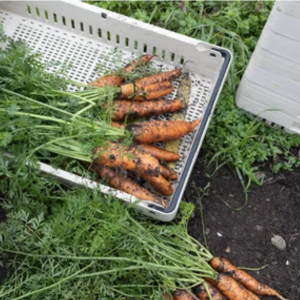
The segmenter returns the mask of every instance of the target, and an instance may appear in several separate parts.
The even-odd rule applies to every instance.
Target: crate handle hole
[[[216,57],[216,54],[214,53],[210,53],[211,58],[212,57]]]
[[[104,19],[108,18],[107,17],[107,14],[105,13],[101,13],[101,17]]]
[[[148,212],[155,215],[156,213],[152,211],[150,211]]]
[[[37,17],[39,18],[40,16],[40,12],[38,7],[35,8],[35,9]]]

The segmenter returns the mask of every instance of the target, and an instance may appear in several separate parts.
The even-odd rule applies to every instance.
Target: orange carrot
[[[207,292],[203,284],[196,286],[193,290],[196,296],[201,300],[210,300],[209,294]],[[215,300],[226,300],[226,296],[222,295],[220,291],[212,285],[210,283],[206,282],[206,284],[210,293],[212,299]]]
[[[167,100],[161,99],[163,100],[151,101],[143,101],[133,102],[125,100],[115,100],[114,103],[115,111],[112,118],[113,121],[121,121],[128,117],[130,118],[135,117],[139,117],[139,118],[152,116],[162,114],[169,112],[174,112],[179,110],[183,107],[181,100]],[[104,105],[105,107],[108,105]]]
[[[173,69],[173,70],[161,73],[135,80],[134,82],[137,87],[142,87],[160,82],[167,81],[171,81],[180,76],[181,72],[179,69]]]
[[[126,127],[124,125],[117,122],[112,122],[111,125],[113,127],[121,129],[124,129]]]
[[[171,196],[173,193],[173,189],[170,183],[162,176],[161,175],[157,176],[152,176],[148,174],[144,173],[145,174],[140,174],[141,178],[142,178],[152,186],[154,190],[155,190],[162,195],[167,196]]]
[[[158,159],[158,160],[162,160],[168,162],[176,161],[181,157],[177,153],[169,151],[153,146],[145,144],[140,144],[136,147],[141,150],[142,150],[147,153],[152,155]]]
[[[245,272],[239,269],[232,264],[224,258],[220,257],[216,257],[211,260],[211,266],[216,270],[231,276],[232,277],[241,284],[254,293],[260,295],[265,295],[278,297],[278,298],[283,300],[284,298],[276,291],[270,287],[257,281],[251,276]]]
[[[166,171],[162,167],[157,159],[151,155],[140,151],[133,147],[127,147],[118,143],[109,142],[106,146],[96,148],[94,162],[98,162],[109,167],[114,168],[120,167],[138,174],[147,174],[153,176],[157,176]]]
[[[127,125],[126,129],[131,132],[134,141],[138,143],[145,144],[161,141],[173,140],[179,138],[184,135],[185,135],[194,130],[196,126],[200,123],[200,119],[191,122],[181,121],[152,121],[140,123],[132,123]]]
[[[173,300],[194,300],[194,298],[190,293],[185,290],[176,290],[173,297]]]
[[[160,165],[160,169],[161,175],[165,178],[169,180],[177,180],[178,177],[176,172],[168,167],[163,165]]]
[[[134,83],[129,83],[121,85],[121,97],[124,98],[131,98],[138,101],[150,100],[157,99],[166,95],[172,92],[173,88],[173,87],[172,83],[168,81],[163,81],[165,82],[161,82],[150,85],[145,86],[141,88],[136,87]]]
[[[167,205],[158,199],[151,193],[144,188],[140,186],[126,175],[109,168],[109,167],[95,163],[89,168],[96,172],[102,178],[112,187],[121,191],[125,192],[134,196],[138,198],[138,199],[150,201],[161,205],[165,207]]]
[[[116,71],[114,73],[107,75],[104,76],[95,80],[95,81],[89,83],[90,86],[101,87],[110,86],[114,87],[119,86],[123,82],[124,78],[122,75],[118,75]],[[122,69],[121,73],[128,73],[132,72],[133,69],[140,65],[147,64],[153,57],[153,55],[142,55],[138,60],[128,64]]]
[[[260,300],[257,296],[250,291],[245,288],[232,278],[229,276],[225,274],[221,273],[219,273],[216,280],[210,279],[212,278],[207,278],[206,280],[220,290],[222,294],[223,294],[230,300]]]

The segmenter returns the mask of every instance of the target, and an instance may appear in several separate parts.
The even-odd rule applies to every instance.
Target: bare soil
[[[208,178],[203,166],[202,159],[198,159],[185,194],[185,200],[193,202],[196,206],[195,212],[189,223],[189,233],[207,246],[215,256],[223,256],[239,267],[258,268],[266,266],[263,270],[255,271],[247,271],[258,280],[275,288],[286,298],[293,300],[300,300],[300,170],[296,170],[290,173],[273,174],[269,168],[265,167],[265,182],[262,187],[252,186],[249,194],[248,205],[240,211],[236,211],[227,207],[224,201],[234,207],[239,207],[245,202],[245,195],[240,180],[235,176],[234,172],[225,167],[219,170],[212,178]],[[286,250],[280,250],[273,245],[271,241],[272,235],[280,235],[286,242]],[[276,299],[271,297],[262,297],[263,300]],[[201,206],[204,223],[204,228],[202,221],[200,210]],[[203,187],[210,185],[205,192]],[[199,186],[202,190],[199,196]]]

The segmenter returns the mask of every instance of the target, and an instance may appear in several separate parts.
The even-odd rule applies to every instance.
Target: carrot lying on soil
[[[173,189],[170,183],[162,176],[161,175],[157,176],[153,176],[144,173],[140,175],[141,177],[142,178],[152,186],[154,190],[158,192],[160,194],[166,196],[171,196],[173,193]]]
[[[149,76],[139,79],[135,80],[134,82],[137,87],[142,87],[160,82],[167,81],[171,81],[180,76],[181,72],[179,69],[173,69],[173,70]]]
[[[122,75],[118,75],[115,71],[114,73],[107,75],[104,76],[93,81],[89,83],[90,86],[101,87],[109,86],[114,87],[119,86],[123,82],[124,78]],[[121,73],[129,73],[136,67],[140,65],[147,64],[153,57],[153,55],[142,55],[138,60],[128,64],[122,69]]]
[[[175,292],[172,300],[194,300],[194,298],[190,293],[185,290],[176,290]]]
[[[163,81],[165,82],[161,82],[150,85],[145,86],[141,88],[136,87],[134,83],[129,83],[122,85],[121,86],[121,92],[120,97],[122,98],[129,99],[127,98],[133,99],[139,101],[150,100],[157,99],[166,95],[172,92],[173,88],[173,87],[172,83],[168,81]]]
[[[128,118],[137,117],[141,118],[144,117],[148,117],[166,113],[169,112],[174,112],[179,110],[183,107],[181,101],[176,99],[177,100],[167,100],[161,99],[163,100],[151,101],[143,101],[133,102],[126,100],[114,100],[114,106],[115,110],[112,117],[112,121],[121,121],[128,117]]]
[[[158,159],[158,160],[162,160],[168,162],[176,161],[180,158],[179,154],[174,152],[165,150],[157,147],[145,144],[141,144],[137,145],[137,148],[147,153],[152,155]]]
[[[158,199],[151,193],[134,181],[123,174],[106,166],[94,163],[90,167],[90,169],[98,174],[102,178],[112,187],[121,191],[125,192],[134,196],[142,200],[147,200],[161,205],[166,207],[165,203],[164,203]]]
[[[224,273],[231,276],[232,277],[241,284],[254,293],[260,295],[265,295],[278,297],[278,298],[283,300],[284,299],[277,291],[266,285],[261,283],[256,280],[251,276],[245,272],[239,269],[232,264],[224,258],[220,257],[216,257],[211,260],[211,265],[216,271]]]
[[[257,296],[247,289],[241,285],[231,277],[225,274],[221,273],[219,273],[216,280],[210,279],[212,278],[207,278],[206,280],[220,290],[222,294],[223,294],[230,300],[260,300]]]
[[[152,121],[140,123],[132,123],[127,125],[126,129],[131,132],[134,141],[138,143],[147,144],[162,141],[173,140],[179,138],[184,135],[185,135],[194,130],[196,126],[200,123],[200,119],[191,122],[181,121]]]
[[[101,147],[96,147],[94,155],[95,155],[94,162],[96,163],[98,162],[109,167],[114,168],[120,167],[138,174],[147,174],[153,176],[158,176],[165,170],[161,166],[159,162],[156,158],[149,154],[142,152],[134,147],[127,147],[119,143],[109,142],[108,145]]]
[[[216,300],[225,300],[227,299],[217,288],[210,284],[211,283],[206,282],[206,284],[210,293],[211,297],[211,299]],[[201,300],[210,300],[209,294],[207,292],[203,284],[196,286],[193,290],[194,294]]]

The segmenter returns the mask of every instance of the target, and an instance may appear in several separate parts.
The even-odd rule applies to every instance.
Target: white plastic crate
[[[285,77],[294,81],[300,83],[300,62],[298,63],[291,60],[278,55],[273,54],[273,53],[262,48],[259,41],[256,47],[251,60],[251,66],[257,68],[262,68],[270,73]]]
[[[257,45],[242,79],[236,95],[236,102],[239,107],[260,117],[265,119],[270,124],[276,124],[284,128],[287,132],[300,134],[300,100],[299,96],[300,92],[300,29],[300,19],[296,18],[292,13],[297,11],[293,2],[286,2],[277,1],[274,6]]]
[[[72,79],[80,82],[87,83],[96,78],[95,67],[99,62],[106,63],[108,68],[113,70],[115,66],[107,62],[107,57],[112,57],[116,48],[121,52],[124,63],[142,53],[154,53],[164,59],[154,58],[154,63],[164,71],[184,65],[184,70],[189,72],[192,85],[189,105],[186,117],[189,121],[201,117],[202,121],[196,130],[181,139],[179,151],[181,158],[176,164],[175,169],[179,175],[179,180],[173,184],[174,192],[173,196],[166,200],[170,206],[166,209],[147,201],[140,201],[138,207],[144,214],[163,221],[170,221],[175,217],[182,197],[194,164],[196,160],[231,61],[231,55],[228,50],[147,24],[80,2],[58,1],[10,1],[0,3],[0,22],[4,24],[5,33],[15,39],[23,39],[35,50],[41,52],[43,61],[55,60],[62,61],[68,60],[74,66],[69,75]],[[41,163],[41,171],[51,174],[67,184],[91,188],[100,188],[102,193],[112,193],[117,197],[127,202],[136,201],[135,197],[62,170],[54,169],[50,166]],[[174,91],[168,98],[175,98],[179,81],[174,83]],[[169,119],[171,115],[160,116],[160,119]]]
[[[286,13],[296,18],[300,19],[300,1],[278,1],[276,5],[277,5],[277,9]]]

